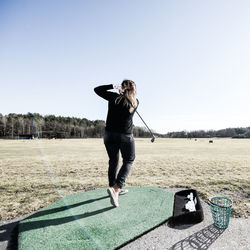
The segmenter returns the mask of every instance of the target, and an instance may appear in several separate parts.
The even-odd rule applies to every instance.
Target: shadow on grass
[[[49,219],[39,219],[36,221],[32,221],[22,222],[19,226],[19,233],[30,230],[52,226],[63,224],[76,220],[96,215],[102,213],[103,213],[114,208],[113,206],[109,207],[108,207],[96,210],[91,212],[87,212],[79,215],[70,214],[69,216],[60,217]],[[92,199],[85,201],[73,204],[60,207],[46,210],[40,211],[27,218],[28,219],[32,219],[37,217],[49,215],[53,213],[58,213],[64,211],[69,210],[78,206],[82,206],[96,201],[108,198],[110,196],[105,196],[96,199]]]
[[[226,229],[221,229],[217,228],[214,224],[212,224],[207,227],[201,230],[182,240],[176,243],[171,247],[170,246],[169,250],[177,250],[200,249],[205,250],[209,248],[219,237],[225,230]]]
[[[68,205],[63,201],[63,197],[60,201],[62,201],[65,205],[66,206],[61,206],[57,208],[42,210],[43,211],[39,211],[30,216],[29,219],[46,215],[50,215],[49,214],[61,212],[66,210],[69,209],[84,205],[100,200],[104,199],[109,198],[109,196],[105,196],[95,199],[91,199],[81,202],[69,205]]]
[[[109,211],[109,210],[114,209],[113,205],[112,207],[103,208],[92,212],[88,212],[80,215],[72,215],[65,217],[53,219],[49,219],[36,221],[26,222],[21,223],[21,226],[19,223],[19,233],[23,233],[22,232],[45,227],[58,225],[67,223],[80,219],[85,218]]]
[[[18,234],[25,231],[56,225],[67,223],[76,220],[103,213],[114,208],[113,206],[110,207],[108,207],[85,213],[78,215],[71,215],[64,217],[52,219],[48,219],[44,220],[22,222],[21,225],[18,221],[6,224],[1,226],[0,239],[2,241],[8,241],[7,250],[18,250]],[[55,213],[62,212],[78,206],[82,206],[96,201],[108,198],[110,196],[106,196],[95,199],[90,199],[86,201],[81,202],[56,208],[39,211],[32,215],[24,219],[29,219],[49,215]]]
[[[95,199],[90,199],[86,201],[81,202],[69,205],[67,205],[56,208],[39,211],[33,214],[28,217],[29,219],[42,216],[60,212],[64,211],[68,209],[74,208],[78,206],[82,206],[96,201],[108,198],[110,196],[105,196]],[[8,241],[7,240],[11,237],[9,237],[14,227],[15,229],[16,225],[17,227],[18,221],[12,221],[14,222],[7,223],[3,225],[0,226],[0,242]],[[85,216],[86,218],[87,214],[85,214]],[[24,217],[27,218],[27,217],[28,216]]]

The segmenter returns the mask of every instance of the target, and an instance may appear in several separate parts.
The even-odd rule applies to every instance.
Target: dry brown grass
[[[0,140],[0,174],[1,178],[0,191],[0,219],[4,220],[27,214],[47,205],[64,195],[95,188],[107,186],[107,164],[108,160],[102,139],[84,139],[82,140]],[[190,140],[184,139],[157,139],[155,143],[151,143],[149,139],[136,139],[136,159],[127,182],[128,185],[152,185],[162,187],[186,187],[195,188],[205,200],[212,196],[227,196],[233,200],[233,215],[237,217],[249,217],[250,204],[249,200],[250,188],[250,140],[222,139],[214,139],[214,144],[209,144],[207,139]]]

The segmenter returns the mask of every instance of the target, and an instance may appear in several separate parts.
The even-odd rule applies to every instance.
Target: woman
[[[120,86],[112,85],[103,85],[95,88],[94,90],[96,94],[108,101],[108,112],[106,121],[106,125],[104,137],[104,142],[109,159],[109,167],[108,171],[109,187],[107,191],[110,197],[111,204],[116,207],[119,207],[118,196],[121,191],[123,186],[132,166],[135,156],[135,145],[133,135],[133,116],[137,108],[139,103],[136,97],[136,86],[134,82],[130,80],[124,80]],[[123,163],[118,173],[119,159],[119,151],[123,159]],[[118,89],[120,94],[108,91],[115,88]]]

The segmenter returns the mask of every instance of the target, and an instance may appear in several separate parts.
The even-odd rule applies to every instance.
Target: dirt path
[[[250,245],[250,239],[249,235],[250,229],[250,219],[230,218],[229,228],[223,230],[214,226],[209,206],[205,202],[201,201],[204,213],[204,221],[195,225],[187,226],[187,225],[171,228],[167,223],[146,234],[122,248],[122,250],[141,249],[168,250],[166,249],[175,250],[207,249],[216,250],[248,250]]]

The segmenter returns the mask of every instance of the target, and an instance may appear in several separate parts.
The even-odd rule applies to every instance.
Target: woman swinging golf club
[[[136,86],[134,82],[130,80],[124,80],[120,86],[109,84],[111,85],[102,85],[94,89],[95,93],[109,102],[108,105],[108,112],[106,121],[106,125],[104,137],[104,142],[109,159],[108,177],[109,181],[109,187],[107,191],[110,197],[111,204],[116,207],[119,207],[118,199],[119,193],[120,193],[134,161],[135,157],[135,146],[133,134],[133,116],[138,106],[139,102],[136,98]],[[119,157],[119,151],[123,159],[123,163],[118,173]],[[118,89],[120,94],[108,90]]]

